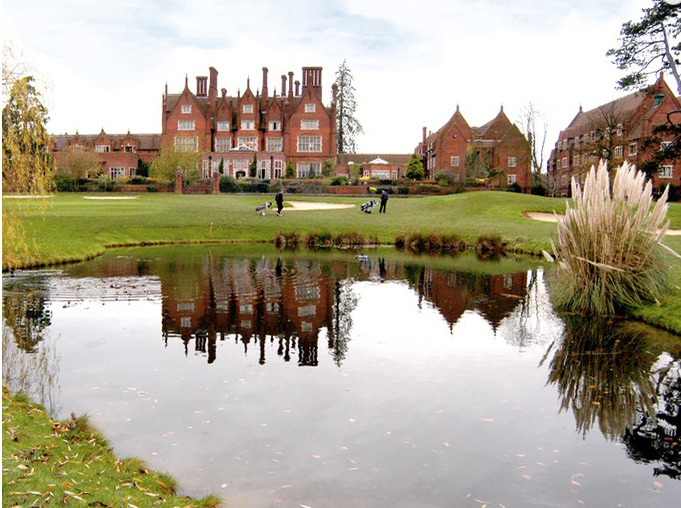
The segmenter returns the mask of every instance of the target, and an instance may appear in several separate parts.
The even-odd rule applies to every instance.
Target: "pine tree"
[[[677,92],[681,95],[681,78],[679,73],[678,64],[681,53],[681,43],[678,38],[681,34],[681,7],[669,3],[662,0],[653,0],[653,7],[643,9],[643,16],[640,21],[629,21],[623,24],[620,34],[621,48],[611,49],[605,54],[614,58],[613,62],[618,68],[630,72],[618,81],[618,87],[625,90],[646,88],[649,76],[654,76],[663,70],[670,70],[677,86]]]
[[[355,116],[356,109],[355,90],[353,83],[353,78],[350,70],[344,60],[335,74],[336,78],[335,83],[337,87],[337,113],[336,117],[337,127],[337,149],[338,153],[355,153],[357,148],[356,139],[358,135],[363,133],[363,129],[360,123]]]
[[[407,166],[405,176],[410,179],[420,180],[424,178],[424,169],[423,165],[421,161],[416,153],[414,153],[411,158]]]

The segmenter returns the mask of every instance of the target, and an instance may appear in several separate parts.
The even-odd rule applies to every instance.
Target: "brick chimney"
[[[307,90],[308,87],[312,87],[317,93],[321,98],[322,88],[322,67],[302,67],[303,77],[303,91]]]
[[[288,73],[289,79],[288,78],[289,84],[288,95],[291,99],[293,96],[293,74],[295,74],[291,71]]]
[[[267,66],[262,68],[263,73],[262,90],[262,96],[263,100],[267,100],[268,96],[268,83],[267,85],[268,77],[268,70]]]
[[[300,96],[300,81],[296,80],[295,83],[295,96]]]
[[[208,77],[204,76],[198,76],[196,77],[197,83],[197,91],[196,93],[197,97],[206,97],[207,95],[207,87]]]
[[[282,95],[283,97],[286,93],[286,75],[282,75],[281,78],[282,85],[281,92],[282,90]]]

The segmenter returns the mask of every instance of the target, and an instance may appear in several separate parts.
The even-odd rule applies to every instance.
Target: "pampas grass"
[[[617,169],[611,191],[607,164],[602,160],[598,168],[592,167],[585,180],[583,190],[573,177],[572,184],[573,207],[568,202],[565,217],[558,217],[557,241],[552,243],[554,255],[558,263],[553,293],[557,307],[562,310],[589,314],[612,315],[660,296],[668,288],[667,267],[662,259],[663,246],[661,242],[670,223],[666,221],[668,188],[655,204],[652,197],[652,182],[645,182],[645,175],[626,162]]]

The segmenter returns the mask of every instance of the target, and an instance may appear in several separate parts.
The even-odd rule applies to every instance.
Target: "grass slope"
[[[171,477],[148,470],[139,459],[117,460],[105,439],[90,427],[85,418],[74,418],[66,423],[51,420],[42,407],[29,403],[23,395],[13,396],[3,387],[2,403],[3,409],[3,459],[2,507],[55,506],[141,507],[163,506],[207,508],[220,506],[220,500],[213,495],[199,500],[174,495],[175,483]]]

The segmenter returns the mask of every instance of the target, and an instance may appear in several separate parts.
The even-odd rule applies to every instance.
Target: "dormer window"
[[[110,146],[108,145],[96,145],[95,148],[95,152],[100,153],[106,153],[110,152]]]
[[[220,132],[229,131],[229,122],[227,121],[218,121],[217,124],[217,131],[222,131]]]
[[[313,103],[305,103],[304,108],[305,113],[315,113],[316,109],[315,104]]]
[[[251,104],[244,104],[242,107],[242,112],[248,114],[253,113],[253,105]]]
[[[181,113],[184,114],[191,114],[192,108],[193,107],[189,104],[190,105],[182,105],[181,108]]]
[[[659,94],[655,95],[655,101],[654,103],[655,107],[659,106],[660,102],[661,103],[665,96],[664,94]]]
[[[134,151],[134,145],[128,144],[126,146],[125,144],[124,151],[127,153],[133,153]]]

